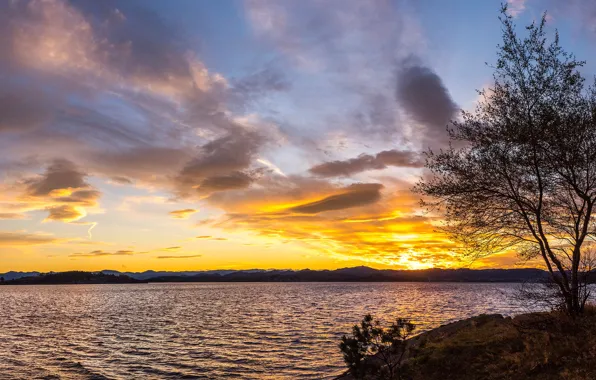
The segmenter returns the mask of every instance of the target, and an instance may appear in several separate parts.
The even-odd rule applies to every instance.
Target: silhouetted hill
[[[20,285],[53,284],[101,284],[124,283],[139,283],[145,281],[134,279],[125,275],[109,274],[98,272],[68,271],[70,272],[67,272],[40,274],[36,276],[27,276],[2,282],[0,284],[7,285]]]
[[[524,282],[541,280],[547,277],[547,272],[535,268],[515,269],[486,269],[482,270],[464,269],[391,270],[379,270],[368,267],[345,268],[334,270],[240,270],[225,270],[170,272],[147,271],[143,272],[121,272],[110,270],[106,270],[99,272],[70,272],[39,274],[30,274],[35,272],[22,273],[22,277],[17,277],[20,272],[11,272],[12,279],[6,274],[0,276],[5,278],[5,284],[34,284],[103,283],[164,282]],[[596,280],[596,271],[593,278]]]
[[[223,274],[215,273],[201,273],[189,276],[178,276],[174,274],[149,278],[149,282],[170,282],[174,281],[187,282],[521,282],[538,280],[546,277],[546,272],[538,269],[498,269],[482,270],[460,269],[435,269],[411,271],[407,270],[379,270],[367,267],[358,267],[354,268],[346,268],[335,270],[301,270],[297,271],[285,270],[255,271],[235,271]]]
[[[5,282],[6,281],[17,279],[24,277],[39,276],[41,272],[20,272],[11,271],[4,273],[0,273],[0,278],[4,278]]]

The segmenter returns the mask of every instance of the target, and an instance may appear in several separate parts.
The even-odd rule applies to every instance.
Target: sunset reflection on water
[[[231,377],[247,379],[295,379],[330,378],[343,370],[342,358],[337,346],[341,335],[345,333],[367,313],[386,319],[402,316],[411,318],[418,326],[419,331],[481,313],[513,314],[528,311],[518,304],[511,303],[511,294],[518,288],[516,284],[419,283],[213,283],[171,284],[87,285],[67,286],[0,286],[0,296],[3,304],[0,310],[0,338],[5,348],[0,354],[0,373],[6,378],[114,379],[213,378]]]

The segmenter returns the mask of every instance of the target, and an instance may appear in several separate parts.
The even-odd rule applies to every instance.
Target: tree
[[[393,379],[402,379],[401,366],[406,349],[407,341],[415,327],[409,320],[399,318],[386,329],[381,326],[379,321],[374,319],[370,314],[364,317],[360,324],[353,326],[352,337],[343,336],[340,346],[345,361],[351,374],[356,378]]]
[[[480,100],[474,112],[462,112],[462,118],[449,126],[450,143],[447,149],[427,154],[428,175],[417,184],[415,189],[430,199],[422,202],[432,210],[437,210],[445,215],[443,230],[462,247],[463,253],[476,258],[497,252],[516,251],[524,258],[541,258],[560,294],[564,308],[571,316],[582,313],[588,294],[582,286],[582,255],[584,249],[595,237],[593,214],[596,198],[596,93],[593,86],[587,87],[578,69],[585,64],[561,48],[557,31],[550,40],[546,32],[546,13],[539,22],[526,27],[525,38],[517,37],[513,20],[507,13],[507,7],[503,6],[501,12],[503,43],[498,48],[498,57],[493,77],[495,82],[490,91],[480,91]]]

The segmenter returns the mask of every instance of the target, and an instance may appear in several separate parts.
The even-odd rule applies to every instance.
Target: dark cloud
[[[239,132],[238,134],[232,134],[212,141],[204,145],[200,149],[201,153],[184,167],[180,174],[179,180],[194,185],[199,184],[202,179],[212,176],[247,168],[256,153],[261,141],[260,136],[248,132],[243,134]]]
[[[341,193],[329,196],[317,201],[304,204],[290,208],[289,211],[298,213],[311,214],[315,214],[328,211],[333,211],[362,206],[377,202],[382,197],[380,192],[383,187],[381,184],[355,184],[348,187]]]
[[[349,176],[358,173],[369,170],[375,170],[384,169],[389,166],[418,168],[425,165],[419,154],[411,151],[386,150],[375,155],[363,154],[354,159],[332,161],[317,165],[308,170],[313,174],[323,177]]]
[[[0,246],[5,245],[11,246],[30,245],[34,245],[49,244],[54,243],[59,240],[51,236],[38,234],[34,234],[22,232],[4,232],[0,231]]]
[[[38,128],[42,126],[50,120],[53,112],[54,101],[50,98],[41,90],[34,91],[21,85],[12,85],[5,81],[1,81],[2,85],[0,88],[0,132],[7,131],[26,131]]]
[[[429,68],[419,64],[411,63],[406,63],[398,72],[396,95],[398,102],[411,117],[418,122],[426,126],[426,143],[436,140],[444,141],[447,140],[446,126],[454,117],[458,109],[457,105],[453,101],[448,91],[445,87],[440,77]]]
[[[247,174],[242,172],[233,172],[229,174],[218,176],[208,177],[203,180],[198,187],[197,190],[202,193],[209,193],[228,190],[234,190],[247,188],[254,180],[254,178]]]
[[[48,166],[45,172],[42,176],[27,181],[27,194],[34,196],[48,196],[53,190],[67,189],[71,188],[74,189],[87,187],[88,185],[85,181],[85,174],[78,170],[78,168],[70,161],[62,159],[56,159],[53,163]]]
[[[242,171],[251,165],[263,141],[261,136],[253,132],[237,131],[238,132],[212,141],[200,147],[200,154],[185,165],[176,178],[181,194],[188,195],[194,189],[202,194],[248,187],[253,180],[252,174]]]

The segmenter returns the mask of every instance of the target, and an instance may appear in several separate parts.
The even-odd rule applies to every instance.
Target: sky
[[[424,174],[424,151],[447,146],[446,125],[464,110],[473,110],[479,98],[477,90],[490,88],[496,48],[500,40],[499,1],[451,0],[219,0],[205,1],[183,0],[7,0],[0,4],[0,271],[124,270],[291,269],[330,269],[362,265],[378,268],[417,269],[436,267],[511,267],[522,265],[511,251],[472,262],[455,254],[455,245],[437,231],[442,217],[422,210],[412,187]],[[549,30],[559,29],[562,46],[587,62],[583,73],[590,78],[595,71],[596,4],[590,0],[509,0],[509,11],[521,29],[548,10]]]

